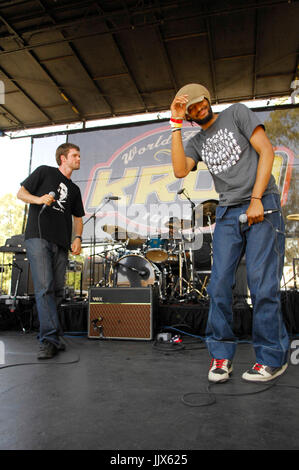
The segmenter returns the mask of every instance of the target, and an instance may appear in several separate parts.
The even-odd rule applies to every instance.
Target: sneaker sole
[[[253,374],[247,374],[247,372],[246,372],[242,375],[242,379],[246,381],[247,382],[253,382],[257,383],[264,382],[268,382],[275,379],[276,378],[283,374],[286,370],[288,366],[288,364],[285,364],[277,373],[272,376],[268,377],[265,377],[261,375],[257,377],[257,375]]]

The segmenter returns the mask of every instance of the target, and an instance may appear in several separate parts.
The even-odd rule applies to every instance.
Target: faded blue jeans
[[[239,206],[225,207],[218,206],[216,212],[216,225],[213,240],[213,262],[211,278],[207,291],[210,297],[210,306],[206,332],[206,343],[211,357],[218,359],[224,358],[232,360],[235,353],[237,339],[233,332],[232,289],[235,283],[236,268],[245,251],[248,286],[250,291],[253,308],[252,341],[256,356],[256,362],[277,368],[287,362],[289,340],[282,316],[280,298],[280,283],[284,261],[284,248],[285,242],[283,218],[280,211],[265,216],[264,221],[248,227],[247,223],[243,224],[239,223],[239,216],[246,211],[250,202]],[[265,210],[280,208],[280,197],[276,194],[268,194],[261,199]]]
[[[39,238],[32,238],[25,241],[25,244],[30,265],[35,294],[35,298],[40,325],[40,329],[39,338],[40,342],[47,340],[58,346],[60,342],[59,337],[62,333],[59,321],[57,307],[63,298],[64,292],[66,267],[68,258],[68,251],[55,244]]]

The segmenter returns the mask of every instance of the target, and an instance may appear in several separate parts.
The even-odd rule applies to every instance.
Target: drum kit
[[[211,235],[216,216],[217,200],[209,200],[199,205],[201,217],[195,220],[196,224],[192,227],[192,221],[171,217],[165,224],[165,231],[150,237],[142,237],[134,233],[130,233],[121,227],[110,225],[103,225],[102,230],[112,237],[102,244],[103,249],[101,253],[96,254],[103,259],[103,279],[99,280],[97,286],[104,287],[146,287],[152,285],[158,287],[160,301],[195,301],[207,298],[206,286],[208,275],[203,281],[198,278],[194,263],[194,252],[192,248],[192,241],[198,231],[210,231]],[[209,243],[209,254],[212,258],[212,247]],[[197,224],[200,219],[201,225]]]

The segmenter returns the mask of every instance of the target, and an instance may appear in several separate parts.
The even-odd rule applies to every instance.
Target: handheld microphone
[[[185,190],[185,188],[183,188],[178,191],[177,192],[178,195],[182,194]]]
[[[56,195],[55,192],[51,191],[50,193],[49,191],[49,196],[52,196],[54,199]],[[47,204],[44,204],[40,212],[40,214],[44,211],[47,206]]]
[[[248,220],[247,214],[244,213],[239,216],[239,222],[242,223],[246,223]],[[270,209],[272,210],[268,210],[264,211],[264,215],[271,214],[277,212],[279,212],[279,209]]]
[[[115,196],[109,196],[104,198],[107,200],[119,200],[122,198]]]

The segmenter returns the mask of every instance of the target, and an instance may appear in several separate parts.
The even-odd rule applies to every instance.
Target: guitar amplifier
[[[88,337],[100,339],[153,340],[154,332],[155,315],[157,310],[158,294],[155,286],[150,286],[145,288],[135,287],[90,287],[89,292],[88,321]]]

